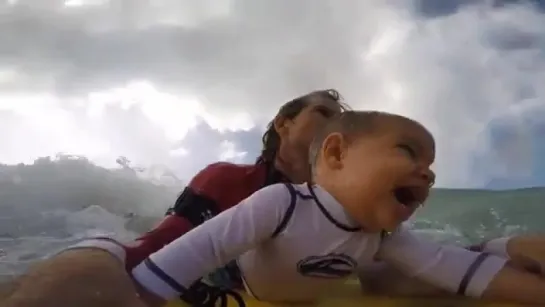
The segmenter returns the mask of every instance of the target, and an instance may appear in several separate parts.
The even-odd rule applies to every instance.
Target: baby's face
[[[376,132],[364,136],[347,145],[341,154],[340,167],[331,174],[330,180],[334,180],[333,187],[334,196],[339,200],[351,216],[365,229],[369,231],[394,230],[403,222],[407,220],[427,198],[431,186],[436,178],[430,167],[435,158],[435,146],[433,137],[425,128],[414,122],[405,119],[391,118],[377,119]]]

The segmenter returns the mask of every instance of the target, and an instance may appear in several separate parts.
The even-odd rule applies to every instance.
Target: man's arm
[[[145,306],[140,300],[130,278],[126,273],[121,262],[114,258],[107,252],[99,250],[74,250],[64,252],[53,258],[43,262],[28,271],[18,282],[18,289],[4,301],[0,305],[6,307],[94,307],[98,306],[111,307],[141,307]]]
[[[226,180],[230,182],[229,172],[234,165],[223,163],[216,163],[208,166],[195,176],[187,188],[192,196],[177,200],[177,213],[166,217],[158,227],[138,239],[130,245],[123,245],[106,238],[101,238],[84,241],[62,253],[40,264],[23,277],[10,297],[11,306],[32,307],[30,306],[44,307],[46,302],[50,302],[52,307],[64,306],[64,302],[73,302],[69,306],[84,306],[88,302],[93,302],[88,296],[87,289],[92,289],[99,293],[109,293],[113,291],[111,299],[100,298],[100,306],[107,307],[115,307],[124,306],[122,302],[131,305],[134,300],[131,279],[125,270],[130,270],[151,254],[190,230],[193,226],[184,213],[196,215],[203,202],[206,207],[214,206],[218,199],[218,192],[225,184]]]
[[[506,266],[507,260],[491,254],[470,251],[463,248],[438,244],[424,241],[415,236],[409,231],[405,229],[400,229],[384,240],[379,252],[379,257],[397,268],[409,277],[413,276],[424,281],[442,288],[452,293],[480,298],[499,300],[506,300],[520,303],[535,304],[545,304],[545,282],[535,275]]]
[[[284,184],[276,184],[259,190],[236,206],[207,221],[150,256],[135,268],[132,272],[133,277],[138,284],[152,294],[165,302],[187,293],[188,289],[194,282],[215,269],[224,265],[246,251],[271,238],[291,204],[292,198],[291,194]],[[156,300],[149,306],[161,306],[161,301]]]

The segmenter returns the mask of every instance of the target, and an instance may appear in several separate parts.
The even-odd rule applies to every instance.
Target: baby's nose
[[[419,174],[420,179],[424,181],[427,185],[432,186],[435,182],[435,174],[432,170],[427,167],[423,168],[420,169]]]

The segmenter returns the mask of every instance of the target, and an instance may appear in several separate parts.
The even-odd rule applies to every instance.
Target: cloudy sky
[[[417,0],[392,1],[384,0],[274,0],[2,0],[0,9],[0,163],[30,162],[37,157],[63,152],[86,155],[101,165],[114,166],[116,156],[124,155],[139,165],[165,164],[185,180],[201,167],[214,160],[252,161],[257,154],[264,125],[272,118],[280,105],[297,95],[316,89],[335,88],[341,91],[346,101],[355,109],[377,109],[399,113],[421,120],[438,138],[437,174],[439,187],[515,187],[545,184],[545,20],[541,1]]]

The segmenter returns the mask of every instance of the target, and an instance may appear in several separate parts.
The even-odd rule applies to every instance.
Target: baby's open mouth
[[[422,190],[422,188],[413,186],[414,187],[399,187],[394,190],[394,195],[398,202],[403,205],[409,207],[417,207],[421,205],[424,201],[426,197]]]

